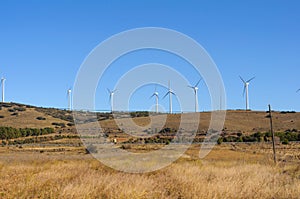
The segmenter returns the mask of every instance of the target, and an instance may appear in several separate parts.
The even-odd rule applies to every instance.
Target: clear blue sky
[[[66,90],[73,85],[78,69],[89,52],[101,42],[114,34],[130,29],[150,26],[169,28],[183,33],[193,38],[205,48],[217,65],[223,77],[227,94],[227,109],[239,109],[244,108],[244,100],[242,96],[243,86],[238,76],[240,75],[246,79],[257,76],[250,86],[250,108],[257,110],[265,110],[270,102],[275,110],[295,110],[300,111],[300,93],[295,93],[300,86],[300,1],[255,0],[251,1],[173,1],[169,0],[133,1],[54,1],[39,1],[35,0],[17,1],[0,1],[0,75],[7,77],[6,88],[6,101],[11,101],[47,107],[67,107]],[[136,92],[133,96],[131,103],[131,109],[147,109],[154,103],[154,99],[148,100],[154,89],[152,85]],[[106,87],[110,87],[115,84],[114,71],[111,72],[111,82],[102,83],[97,91],[97,109],[109,109],[108,98]],[[127,58],[128,67],[138,64],[156,61],[175,63],[171,56],[158,55],[153,57],[150,51],[140,55],[139,60]],[[210,110],[209,96],[205,84],[201,83],[199,92],[200,110]],[[196,83],[199,77],[191,72],[186,75],[191,83]],[[160,101],[167,108],[167,99]],[[159,91],[162,96],[165,91],[161,87]],[[141,99],[141,95],[147,96]]]

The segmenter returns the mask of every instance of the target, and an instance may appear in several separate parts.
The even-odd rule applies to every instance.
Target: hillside
[[[266,117],[270,114],[262,111],[233,111],[231,110],[226,112],[226,118],[224,128],[225,131],[230,132],[255,133],[253,132],[266,132],[270,130],[270,121],[268,117]],[[300,129],[300,113],[288,112],[272,112],[274,131],[283,131],[295,129]],[[200,112],[200,120],[199,131],[207,131],[211,118],[211,112]],[[181,114],[175,114],[173,115],[169,115],[165,126],[176,130],[181,119]],[[137,124],[143,126],[149,124],[150,120],[148,117],[137,117],[132,120]],[[100,122],[102,127],[109,128],[116,128],[115,121],[111,119]],[[119,123],[124,123],[126,119],[117,119]],[[159,118],[160,116],[154,116]]]
[[[13,103],[0,103],[0,126],[19,128],[38,128],[53,127],[61,125],[66,125],[68,122],[59,118],[55,118],[52,116],[37,110],[37,108],[35,107],[21,104]],[[59,124],[60,125],[55,125],[55,124]]]
[[[53,108],[43,108],[20,104],[14,103],[0,103],[0,126],[19,128],[34,128],[57,127],[59,126],[64,127],[69,127],[73,126],[73,121],[72,112]],[[261,111],[238,111],[230,110],[226,112],[226,119],[224,129],[227,132],[240,132],[244,133],[265,132],[269,131],[270,126],[269,122],[269,118],[267,118],[268,113]],[[292,112],[272,112],[274,128],[275,131],[282,131],[300,129],[300,113]],[[98,118],[103,128],[108,129],[119,129],[111,115],[107,113],[103,114],[98,113]],[[200,120],[199,131],[207,131],[211,118],[211,112],[200,112]],[[181,118],[181,114],[175,114],[173,115],[168,115],[165,126],[172,129],[177,129]],[[149,117],[136,117],[132,119],[137,124],[143,126],[147,125],[150,121]],[[123,118],[117,118],[118,123],[123,123],[127,120]],[[163,115],[154,116],[154,120],[159,120]]]

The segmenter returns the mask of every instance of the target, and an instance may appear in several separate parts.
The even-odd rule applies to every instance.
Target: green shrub
[[[42,117],[38,117],[35,119],[40,120],[46,120],[46,118]]]
[[[59,126],[63,128],[66,127],[65,123],[61,123],[53,122],[52,125],[57,126]]]
[[[217,144],[220,145],[221,145],[223,141],[223,138],[221,136],[219,139],[218,137]]]
[[[148,117],[149,116],[149,112],[147,111],[137,111],[135,112],[131,112],[130,115],[132,117]]]
[[[14,110],[17,111],[21,111],[19,112],[26,111],[26,108],[22,107],[15,107]]]
[[[282,144],[286,145],[290,143],[289,142],[288,139],[284,138],[282,141]]]
[[[71,126],[70,127],[75,125],[73,124],[75,123],[67,123],[67,126]]]
[[[49,134],[54,133],[54,129],[52,128],[34,129],[36,128],[22,128],[18,129],[10,127],[0,127],[0,139],[4,140],[7,139],[13,139],[21,137],[36,136]]]

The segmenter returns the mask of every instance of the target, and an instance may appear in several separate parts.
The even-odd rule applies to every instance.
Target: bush
[[[282,141],[282,144],[286,145],[290,143],[289,142],[288,139],[284,138]]]
[[[220,145],[221,145],[223,141],[223,138],[221,136],[219,139],[218,137],[217,144]]]
[[[53,122],[52,125],[57,126],[59,126],[63,128],[66,127],[65,123],[61,123]]]
[[[42,117],[38,117],[35,119],[40,120],[46,120],[46,118]]]
[[[0,118],[4,118],[5,116],[0,115]]]
[[[139,111],[135,112],[131,112],[130,115],[132,117],[148,117],[149,116],[149,112],[145,111]]]
[[[54,129],[52,128],[37,129],[31,128],[22,128],[18,129],[10,127],[0,127],[0,139],[4,140],[5,139],[13,139],[21,137],[36,136],[48,134],[54,133]]]
[[[26,108],[22,107],[15,107],[14,110],[17,111],[21,111],[19,112],[26,111]]]
[[[73,124],[75,123],[67,123],[67,126],[71,126],[70,127],[75,125]]]
[[[12,105],[7,103],[1,103],[1,107],[9,108],[13,106]]]

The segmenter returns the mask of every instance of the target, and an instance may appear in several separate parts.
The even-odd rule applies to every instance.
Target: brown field
[[[44,153],[23,151],[15,148],[2,148],[0,155],[0,184],[1,182],[0,193],[1,198],[300,198],[300,168],[299,161],[296,157],[296,152],[299,156],[299,144],[280,150],[293,151],[295,155],[293,159],[280,155],[278,164],[274,165],[270,154],[271,150],[270,145],[248,145],[242,144],[234,146],[230,145],[217,146],[206,158],[201,160],[197,158],[199,146],[195,145],[188,150],[184,156],[168,167],[155,172],[142,174],[131,174],[115,171],[103,165],[89,155],[77,151],[49,152]],[[262,149],[257,152],[257,148]]]
[[[36,128],[55,127],[51,124],[53,123],[67,123],[66,121],[47,115],[41,112],[36,111],[35,108],[29,108],[25,106],[27,105],[14,105],[11,107],[1,107],[0,114],[4,118],[0,118],[0,126],[12,127],[17,128]],[[21,107],[26,109],[23,111],[14,110],[14,108],[18,108]],[[38,120],[37,117],[42,117],[46,119],[47,120]],[[5,103],[8,104],[10,103]]]
[[[262,111],[226,111],[226,118],[224,128],[229,132],[236,132],[238,131],[246,133],[251,133],[259,131],[266,132],[270,130],[270,123],[269,118],[265,117],[269,114]],[[284,131],[288,129],[300,129],[300,113],[288,113],[284,114],[279,112],[272,112],[274,127],[274,131]],[[200,119],[199,130],[207,130],[211,119],[211,112],[200,112]],[[175,114],[171,115],[168,115],[166,126],[173,128],[178,128],[178,124],[180,120],[180,114]],[[147,125],[151,121],[146,117],[139,118],[135,118],[133,119],[135,123],[141,126]],[[109,128],[116,128],[115,121],[111,119],[100,122],[102,127]],[[122,123],[122,119],[117,119]]]
[[[8,110],[24,105],[15,105],[11,107],[2,107],[0,111],[0,126],[9,126],[17,128],[29,127],[33,128],[55,127],[56,130],[55,134],[43,135],[51,137],[63,135],[60,139],[51,139],[38,143],[20,144],[0,146],[0,198],[131,198],[278,198],[300,198],[300,144],[295,142],[285,145],[276,143],[278,164],[273,163],[271,144],[262,142],[249,144],[241,143],[223,143],[215,147],[208,156],[203,159],[199,159],[200,144],[195,144],[178,160],[164,169],[149,173],[139,174],[124,173],[112,169],[102,164],[87,153],[80,140],[74,136],[75,131],[74,127],[56,128],[52,122],[69,124],[70,120],[64,120],[65,116],[70,116],[69,112],[51,110],[28,107],[24,110]],[[244,111],[228,111],[224,129],[228,132],[241,132],[245,134],[261,131],[265,132],[269,131],[269,120],[266,112]],[[284,131],[288,129],[300,129],[300,113],[287,113],[273,112],[275,131]],[[140,144],[127,146],[120,143],[114,146],[138,153],[143,153],[163,147],[165,145]],[[112,136],[125,136],[118,134],[118,128],[112,118],[100,121],[101,127],[108,129],[112,132]],[[211,113],[205,112],[200,114],[200,121],[199,130],[207,131]],[[166,126],[174,129],[178,128],[180,114],[168,115]],[[141,117],[132,119],[140,126],[145,126],[150,122],[149,118]],[[44,117],[46,120],[37,120],[36,117]],[[118,119],[121,124],[125,119]]]

